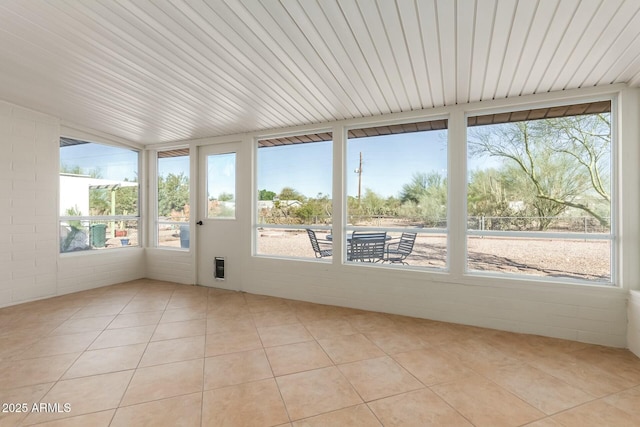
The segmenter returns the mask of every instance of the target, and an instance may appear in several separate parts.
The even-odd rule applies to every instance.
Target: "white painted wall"
[[[60,126],[56,118],[34,112],[0,101],[0,145],[2,152],[0,163],[0,223],[4,232],[0,233],[0,307],[27,300],[56,294],[57,282],[58,230],[56,222],[57,214],[57,189],[59,132]]]
[[[454,281],[443,275],[384,269],[362,266],[341,266],[308,262],[283,261],[268,259],[254,259],[250,269],[245,269],[245,291],[282,297],[418,317],[517,332],[528,333],[619,347],[626,347],[626,306],[627,292],[622,290],[542,284],[522,283],[506,280],[497,280],[493,283],[473,279]]]
[[[620,261],[620,270],[624,286],[630,291],[627,308],[627,347],[640,358],[640,221],[640,175],[638,166],[640,162],[640,128],[639,124],[640,110],[640,94],[637,89],[624,91],[619,104],[619,127],[622,134],[620,145],[620,162],[623,168],[618,175],[622,204],[618,217],[620,225],[620,245],[624,249]]]
[[[618,155],[623,168],[618,175],[621,196],[626,199],[617,215],[620,237],[615,244],[619,247],[619,275],[615,280],[621,287],[587,286],[564,283],[538,282],[534,279],[520,280],[465,275],[464,266],[464,200],[460,197],[452,198],[450,219],[452,243],[449,248],[452,258],[449,273],[440,273],[340,264],[341,242],[336,242],[332,263],[286,260],[251,256],[250,240],[244,238],[241,243],[243,256],[238,265],[241,270],[243,290],[248,292],[419,317],[497,329],[542,335],[618,347],[628,347],[627,302],[630,289],[638,289],[640,274],[638,230],[639,219],[637,172],[638,121],[621,112],[618,129],[621,138]],[[618,96],[614,109],[636,111],[639,103],[637,91],[618,87],[599,88],[495,101],[387,116],[381,119],[426,119],[447,115],[450,120],[450,170],[461,170],[466,162],[464,119],[467,112],[500,112],[526,105],[530,107],[565,104],[569,102],[587,102],[601,96],[614,94]],[[344,145],[344,127],[370,124],[381,118],[336,122],[333,127],[334,143],[334,230],[343,229],[343,206],[338,196],[344,187]],[[211,143],[220,143],[240,138],[253,153],[254,138],[261,135],[246,135],[192,142],[192,146]],[[459,174],[450,178],[451,194],[464,194],[466,184]],[[239,197],[254,197],[253,183],[245,182],[239,190]],[[244,230],[252,230],[252,213],[238,213]],[[312,132],[312,126],[283,130],[283,132]],[[253,176],[253,169],[239,170],[242,176]]]
[[[174,282],[184,284],[196,284],[193,258],[191,252],[184,250],[176,250],[161,248],[146,248],[146,278]]]
[[[629,301],[627,309],[628,323],[628,335],[627,340],[628,348],[640,358],[640,291],[630,291]]]
[[[12,104],[0,101],[0,147],[2,151],[0,158],[0,222],[3,231],[0,235],[0,307],[144,277],[145,273],[144,249],[140,248],[129,248],[86,254],[59,254],[58,231],[59,140],[61,128],[58,118],[31,111]]]
[[[58,261],[57,294],[59,295],[144,278],[146,273],[146,262],[144,248],[130,248],[113,249],[83,253],[61,254]]]

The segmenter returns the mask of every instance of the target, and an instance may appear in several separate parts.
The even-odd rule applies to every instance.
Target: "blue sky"
[[[447,169],[446,130],[349,139],[347,145],[346,170],[347,192],[349,196],[357,196],[359,154],[363,154],[362,179],[362,192],[369,188],[382,197],[398,196],[403,185],[410,182],[414,174],[437,172],[446,177]],[[265,189],[278,193],[285,187],[291,187],[308,197],[314,197],[320,193],[331,196],[332,190],[332,141],[311,143],[262,148],[258,150],[258,190]],[[60,149],[61,163],[71,167],[80,165],[86,172],[98,168],[102,178],[114,180],[135,179],[137,168],[136,151],[96,144],[83,144]],[[209,193],[216,198],[222,192],[235,193],[234,182],[235,163],[226,155],[213,156],[209,168]],[[160,175],[185,173],[189,177],[189,157],[162,158],[159,170]],[[470,159],[470,169],[475,169],[484,163],[494,163],[493,159]]]
[[[278,193],[285,187],[290,187],[309,197],[314,197],[319,193],[331,195],[332,169],[332,142],[325,142],[298,144],[282,146],[259,148],[257,158],[258,169],[257,180],[257,188],[260,190],[264,189]]]
[[[209,155],[207,165],[207,191],[209,197],[218,198],[219,194],[226,193],[231,194],[235,196],[236,192],[235,183],[236,171],[236,153],[226,153],[222,154]]]
[[[447,131],[443,130],[351,139],[347,143],[347,166],[346,170],[347,192],[348,196],[357,196],[358,178],[359,154],[363,154],[362,179],[362,194],[367,188],[384,197],[395,196],[399,195],[403,185],[410,183],[414,175],[418,173],[431,173],[436,172],[445,177],[447,176]]]
[[[447,171],[446,131],[430,131],[393,135],[350,139],[347,144],[347,160],[346,175],[348,196],[357,196],[358,178],[359,154],[363,153],[362,180],[362,194],[367,187],[383,197],[398,196],[403,185],[411,181],[413,174],[421,172],[427,173],[437,172],[446,177]],[[265,189],[279,193],[286,185],[309,197],[313,197],[319,193],[331,195],[332,167],[332,142],[322,142],[263,148],[258,150],[258,189]]]
[[[84,173],[89,173],[95,169],[101,178],[110,180],[123,181],[127,179],[130,181],[137,181],[138,161],[138,155],[136,151],[103,145],[90,143],[64,147],[60,149],[60,160],[61,164],[71,168],[78,166],[82,168]]]
[[[187,177],[191,176],[190,175],[190,163],[189,156],[179,156],[175,157],[167,157],[158,159],[158,175],[165,177],[170,174],[178,175],[181,173]]]
[[[236,160],[234,154],[225,153],[209,155],[207,161],[207,190],[209,197],[217,198],[222,193],[227,193],[235,195]],[[158,174],[165,177],[169,174],[178,175],[182,173],[189,178],[189,156],[178,156],[180,157],[163,158],[159,159]]]

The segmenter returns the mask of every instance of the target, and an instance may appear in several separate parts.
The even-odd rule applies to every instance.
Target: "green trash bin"
[[[90,243],[92,247],[101,248],[105,247],[106,237],[106,224],[93,224],[90,228]]]

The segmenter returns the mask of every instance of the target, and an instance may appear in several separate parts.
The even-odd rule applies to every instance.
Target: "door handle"
[[[203,225],[203,221],[201,220],[197,222],[196,221],[196,225],[201,225],[199,226]]]

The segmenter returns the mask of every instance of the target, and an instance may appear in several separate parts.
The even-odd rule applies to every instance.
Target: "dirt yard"
[[[470,237],[467,242],[469,254],[469,270],[504,272],[525,275],[592,280],[606,282],[610,279],[610,243],[605,241],[592,241],[545,239],[512,239]],[[273,229],[262,231],[258,239],[258,254],[264,254],[291,257],[315,257],[305,231],[297,232]],[[406,260],[412,266],[421,266],[433,268],[445,268],[447,253],[445,236],[429,235],[419,235],[412,254]],[[321,231],[317,237],[323,237]]]
[[[606,282],[610,280],[610,243],[605,241],[593,241],[545,239],[515,239],[470,237],[467,242],[469,254],[469,270],[479,271],[512,273],[523,275],[592,280],[598,282]],[[259,254],[290,257],[315,258],[307,234],[303,231],[293,231],[278,229],[265,229],[260,232],[257,244]],[[445,235],[425,235],[418,235],[413,252],[407,259],[408,265],[440,269],[446,268],[447,249]],[[180,247],[179,235],[174,232],[164,235],[161,244],[165,246]],[[318,231],[318,238],[326,236],[326,232]],[[393,237],[398,237],[400,233],[392,233]]]

